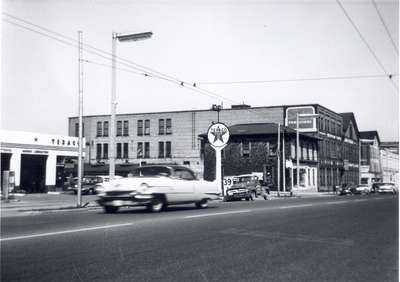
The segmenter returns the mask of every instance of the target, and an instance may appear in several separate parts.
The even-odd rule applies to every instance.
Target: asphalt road
[[[3,218],[1,224],[1,281],[245,281],[398,281],[398,198],[388,195],[370,195],[245,202],[212,203],[208,209],[198,210],[190,206],[174,207],[165,212],[154,214],[147,213],[140,209],[128,209],[117,214],[105,214],[100,210],[62,212],[21,217]]]

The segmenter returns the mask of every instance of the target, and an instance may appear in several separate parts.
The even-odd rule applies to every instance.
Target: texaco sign
[[[229,140],[230,135],[228,127],[225,124],[221,123],[215,123],[209,127],[207,136],[210,143],[214,148],[221,148],[225,147]]]

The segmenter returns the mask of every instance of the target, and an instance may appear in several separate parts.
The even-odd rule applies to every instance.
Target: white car
[[[127,206],[145,206],[151,211],[156,212],[160,211],[169,205],[173,205],[195,203],[197,208],[206,208],[208,200],[215,200],[219,198],[220,192],[216,182],[211,182],[197,179],[193,171],[186,167],[174,165],[155,165],[153,166],[146,166],[140,167],[133,171],[133,176],[99,184],[102,186],[102,192],[98,194],[98,198],[97,202],[102,206],[107,213],[115,213],[120,207]]]
[[[383,183],[379,185],[378,186],[377,192],[380,193],[390,193],[395,194],[397,193],[395,185],[392,183]]]
[[[363,194],[361,193],[370,194],[371,192],[371,186],[370,186],[366,184],[360,184],[356,186],[354,193],[356,193]]]
[[[96,176],[98,179],[97,185],[95,186],[95,190],[96,194],[102,193],[104,189],[104,185],[103,187],[102,183],[109,182],[109,175],[96,175]],[[121,176],[119,176],[115,175],[114,178],[115,180],[124,178]]]

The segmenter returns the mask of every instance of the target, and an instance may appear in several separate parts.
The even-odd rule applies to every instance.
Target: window
[[[145,142],[144,144],[145,148],[144,153],[144,158],[150,158],[150,144],[149,142]]]
[[[171,143],[172,142],[168,141],[166,143],[166,152],[165,157],[167,158],[171,158]]]
[[[319,130],[322,131],[323,131],[323,118],[321,117],[318,118],[319,124]]]
[[[123,158],[128,159],[129,157],[129,152],[128,143],[123,143]]]
[[[96,149],[97,149],[96,152],[96,159],[99,159],[97,160],[101,159],[102,147],[102,145],[101,144],[97,144]]]
[[[117,131],[116,135],[118,136],[122,136],[122,121],[117,121]]]
[[[143,158],[143,143],[141,142],[140,141],[137,145],[137,158]]]
[[[242,157],[249,157],[250,155],[250,142],[248,141],[242,141],[241,146],[242,144]]]
[[[165,154],[164,153],[164,142],[159,142],[159,152],[158,157],[160,158],[164,158]]]
[[[125,120],[127,121],[123,121],[123,136],[129,136],[129,121]]]
[[[79,123],[75,123],[75,136],[78,137],[79,137]]]
[[[295,144],[293,143],[291,143],[291,157],[292,159],[296,158],[296,151]]]
[[[145,120],[145,128],[144,135],[150,135],[150,120],[146,119],[148,120]]]
[[[143,120],[138,120],[137,123],[137,134],[138,136],[142,136],[143,134]]]
[[[159,135],[164,135],[165,131],[164,129],[165,129],[164,119],[159,119]]]
[[[121,159],[122,153],[122,148],[121,143],[117,143],[116,146],[117,144],[117,153],[116,157],[117,159]]]
[[[166,119],[166,134],[172,134],[172,123],[171,119]]]
[[[109,126],[108,121],[104,121],[103,126],[103,135],[104,137],[108,137],[109,133]]]
[[[97,132],[96,137],[101,137],[102,135],[102,122],[98,121],[100,122],[97,122]]]
[[[325,132],[329,132],[329,120],[327,119],[325,119]]]
[[[106,143],[104,144],[103,145],[103,159],[108,159],[108,144]]]

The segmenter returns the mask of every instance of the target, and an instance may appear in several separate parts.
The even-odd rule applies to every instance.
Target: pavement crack
[[[74,272],[75,273],[79,280],[80,281],[84,282],[83,281],[82,278],[80,276],[77,268],[75,264],[73,264],[73,268]]]
[[[205,281],[209,282],[207,281],[209,281],[204,273],[201,269],[198,269],[199,273],[200,271],[201,276],[204,280]]]

